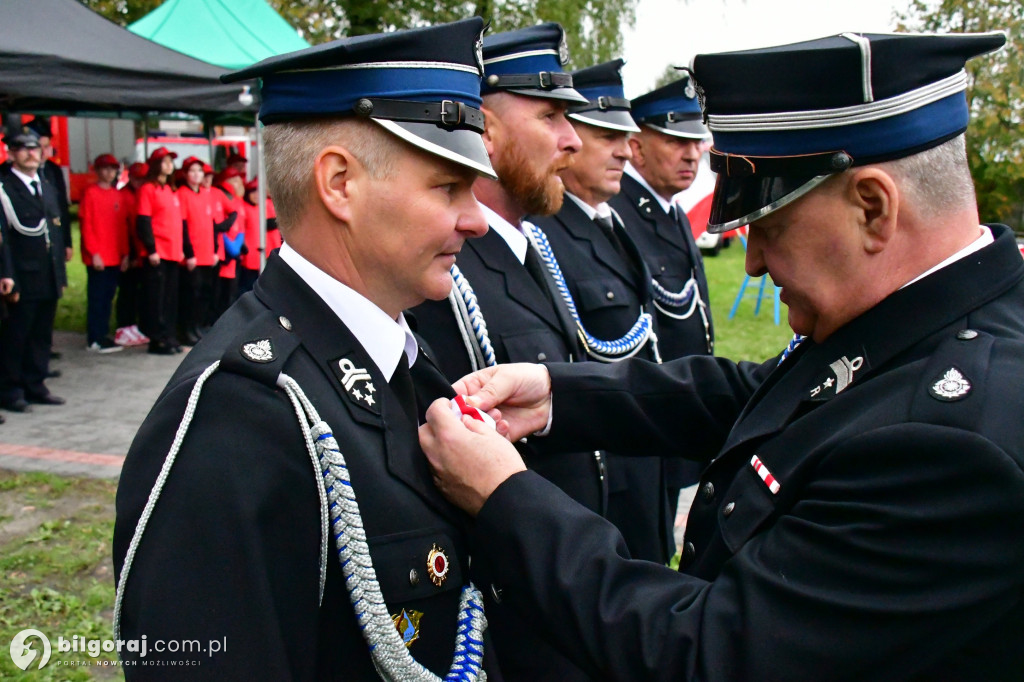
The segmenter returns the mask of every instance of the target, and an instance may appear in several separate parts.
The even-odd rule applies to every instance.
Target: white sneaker
[[[134,336],[130,327],[121,327],[116,330],[114,338],[114,343],[121,347],[135,345]]]
[[[132,325],[129,329],[133,335],[134,339],[135,339],[133,345],[145,345],[150,343],[150,338],[141,332],[137,325]]]
[[[104,338],[97,342],[93,342],[87,346],[87,351],[104,354],[122,351],[124,348],[108,338]]]

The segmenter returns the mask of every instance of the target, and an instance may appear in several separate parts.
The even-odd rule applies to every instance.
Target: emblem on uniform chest
[[[403,609],[399,614],[395,614],[391,616],[393,622],[407,648],[418,639],[420,632],[420,622],[423,615],[421,612]]]
[[[439,587],[445,582],[449,569],[449,561],[447,556],[443,549],[439,547],[435,543],[432,548],[427,557],[427,566],[428,574],[433,584]]]
[[[376,401],[373,394],[377,391],[372,382],[372,378],[365,368],[357,368],[353,362],[347,358],[339,360],[338,365],[341,372],[341,382],[346,391],[357,402],[362,402],[369,406],[373,406]]]
[[[956,401],[966,396],[971,391],[971,384],[956,368],[949,368],[941,378],[932,385],[929,392],[934,398],[944,401]]]
[[[829,366],[833,376],[826,379],[810,390],[810,399],[825,400],[839,394],[853,382],[855,373],[864,366],[864,358],[860,356],[850,359],[846,355],[842,357],[833,362]]]

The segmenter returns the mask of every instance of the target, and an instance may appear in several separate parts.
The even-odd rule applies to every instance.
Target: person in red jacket
[[[149,353],[166,355],[182,351],[176,336],[179,274],[182,262],[191,270],[196,265],[186,223],[183,217],[178,196],[170,185],[176,154],[161,146],[149,156],[147,180],[138,192],[136,228],[146,254],[145,278],[146,292],[146,323],[145,332],[150,338]]]
[[[223,219],[217,195],[210,189],[203,186],[205,164],[194,156],[186,159],[182,164],[186,183],[177,190],[181,204],[183,216],[189,227],[189,234],[196,262],[195,270],[180,273],[188,285],[180,291],[186,302],[180,309],[182,317],[180,324],[183,330],[183,339],[187,345],[194,345],[214,320],[211,314],[214,284],[220,259],[217,253],[217,241],[221,233],[227,231],[237,219],[232,214]]]
[[[246,252],[240,259],[240,270],[238,278],[238,296],[251,290],[260,273],[261,265],[260,230],[258,196],[258,179],[254,178],[245,184],[244,204],[245,208],[245,238]],[[264,250],[269,255],[273,249],[280,247],[281,241],[273,206],[268,196],[265,205],[266,234]]]
[[[237,261],[245,248],[244,240],[245,220],[244,184],[241,173],[236,169],[230,166],[215,176],[214,184],[215,188],[214,193],[218,198],[221,213],[226,221],[234,214],[236,218],[227,231],[222,234],[218,240],[218,253],[221,263],[218,275],[215,295],[214,312],[218,317],[237,299]]]
[[[113,300],[121,272],[127,270],[129,257],[128,235],[124,228],[126,207],[123,195],[113,186],[121,164],[112,154],[102,154],[96,158],[93,165],[98,181],[86,188],[79,209],[81,232],[81,255],[87,270],[87,351],[107,353],[123,350],[109,337],[109,324]]]
[[[150,340],[139,329],[144,301],[143,282],[143,264],[145,254],[136,232],[136,196],[139,189],[145,181],[148,171],[148,164],[137,162],[129,165],[127,183],[119,189],[125,208],[125,220],[123,226],[129,245],[129,268],[120,274],[115,310],[117,329],[114,336],[114,342],[121,346],[147,345]]]

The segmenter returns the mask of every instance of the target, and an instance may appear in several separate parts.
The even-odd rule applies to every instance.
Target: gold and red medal
[[[449,569],[449,560],[443,549],[442,550],[435,542],[432,548],[428,554],[427,561],[427,566],[428,574],[433,584],[440,587],[446,579]]]

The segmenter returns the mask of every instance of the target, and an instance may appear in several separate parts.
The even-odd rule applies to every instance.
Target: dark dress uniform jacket
[[[480,238],[466,241],[457,259],[458,266],[474,289],[487,324],[497,363],[579,359],[583,353],[567,310],[556,308],[550,295],[541,289],[499,234],[492,229]],[[586,678],[581,671],[552,649],[548,642],[537,636],[533,619],[523,620],[508,606],[495,600],[492,591],[484,590],[490,629],[505,678],[519,680],[555,680],[562,682]],[[538,455],[531,443],[517,445],[527,465],[558,486],[576,501],[595,511],[603,510],[607,496],[604,460],[596,461],[593,450],[554,457]],[[445,374],[454,381],[473,371],[448,299],[436,302],[430,300],[413,309],[419,334],[424,338]]]
[[[318,605],[321,534],[318,480],[291,402],[273,382],[282,371],[295,379],[332,430],[349,467],[377,575],[390,614],[421,612],[419,636],[408,649],[417,661],[444,677],[454,650],[460,588],[469,581],[463,514],[445,502],[433,486],[415,427],[368,355],[334,313],[282,259],[272,256],[254,290],[240,299],[183,362],[143,424],[127,456],[118,489],[114,549],[115,568],[120,575],[133,532],[171,443],[198,375],[219,358],[222,366],[205,383],[192,423],[141,542],[128,579],[122,621],[124,638],[225,640],[226,652],[203,657],[201,666],[187,669],[189,678],[272,680],[378,680],[353,611],[331,534],[323,603]],[[355,400],[342,386],[338,366],[344,358],[371,375],[376,401]],[[428,553],[435,544],[448,555],[450,571],[439,588],[426,573]],[[270,339],[276,358],[265,365],[246,360],[239,351],[244,343]],[[124,667],[128,676],[172,677],[173,668]],[[291,332],[282,327],[281,316],[291,321]],[[162,657],[151,650],[149,660]]]
[[[687,527],[688,550],[682,577],[660,567],[625,560],[621,539],[609,524],[575,506],[528,471],[501,484],[478,515],[475,560],[492,564],[508,601],[519,603],[556,643],[583,666],[616,680],[1024,680],[1024,381],[1024,265],[1009,229],[996,227],[996,242],[893,294],[818,345],[807,342],[776,369],[772,360],[759,368],[698,356],[658,367],[642,362],[552,368],[555,441],[592,435],[594,444],[636,443],[668,449],[688,423],[705,427],[689,433],[695,450],[712,456]],[[774,492],[751,464],[754,455],[779,486]]]
[[[674,293],[680,291],[693,274],[696,278],[699,291],[703,301],[709,303],[707,282],[702,260],[685,215],[681,215],[680,225],[662,210],[657,198],[632,177],[624,173],[621,182],[621,192],[609,201],[609,205],[619,213],[629,234],[640,250],[654,279],[667,290]],[[713,329],[705,330],[701,315],[696,310],[687,320],[678,320],[663,314],[659,309],[657,317],[660,332],[659,345],[662,359],[666,361],[694,354],[710,354],[708,333],[713,347]],[[710,323],[710,308],[706,311]]]
[[[592,336],[604,340],[618,339],[629,331],[642,311],[653,312],[650,297],[650,274],[637,249],[627,235],[620,240],[624,254],[619,252],[608,234],[590,218],[576,202],[567,196],[560,211],[553,216],[529,219],[545,232],[563,273],[583,325]],[[675,510],[669,502],[661,458],[630,448],[633,457],[608,452],[608,504],[606,517],[619,528],[633,557],[664,563],[675,553],[672,532]],[[657,359],[648,341],[637,355],[652,361]]]
[[[8,169],[0,174],[0,180],[22,225],[28,228],[35,228],[45,216],[47,222],[46,235],[30,236],[22,234],[9,225],[3,236],[4,262],[4,276],[13,278],[21,301],[54,300],[60,298],[63,287],[67,285],[65,265],[65,245],[60,209],[55,188],[47,182],[41,172],[37,175],[41,185],[42,198],[35,196],[24,183]]]

